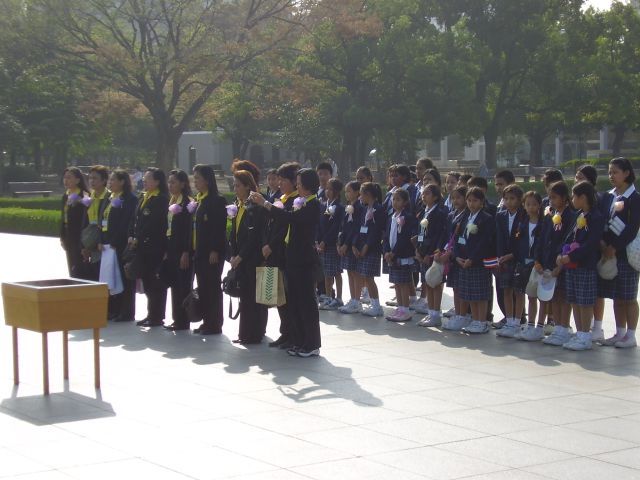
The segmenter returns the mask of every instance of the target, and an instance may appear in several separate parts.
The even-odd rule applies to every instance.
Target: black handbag
[[[182,306],[186,313],[187,317],[191,323],[195,323],[199,322],[203,320],[203,316],[200,303],[198,289],[193,289],[187,296],[183,301]]]
[[[128,245],[123,252],[122,259],[123,267],[125,274],[126,278],[130,280],[135,280],[140,278],[140,264],[137,253],[134,246]]]
[[[240,277],[239,272],[235,269],[230,269],[227,274],[222,281],[223,292],[227,295],[231,297],[239,298],[241,293]]]

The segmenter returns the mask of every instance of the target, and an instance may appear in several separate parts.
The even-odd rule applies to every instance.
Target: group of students
[[[325,294],[319,296],[319,309],[362,314],[375,317],[384,315],[375,279],[385,272],[395,289],[397,308],[385,319],[396,322],[408,322],[416,313],[426,314],[417,325],[476,334],[488,333],[494,326],[499,337],[536,341],[573,350],[590,350],[594,341],[619,348],[636,347],[638,273],[627,259],[627,246],[636,238],[640,224],[640,196],[635,190],[635,175],[630,161],[624,158],[614,158],[609,165],[610,192],[596,192],[597,170],[589,164],[578,168],[572,189],[559,170],[549,169],[544,173],[545,198],[533,191],[524,192],[508,169],[497,172],[494,179],[499,202],[496,206],[487,199],[488,182],[485,178],[450,172],[443,178],[429,159],[419,159],[414,169],[404,165],[393,165],[387,171],[388,189],[384,199],[368,168],[360,167],[354,180],[344,186],[345,206],[341,202],[343,183],[331,177],[330,165],[322,163],[317,167],[324,210],[317,234],[317,247],[325,274]],[[612,299],[617,332],[606,339],[602,327],[605,298]],[[443,315],[440,303],[445,285],[453,290],[454,308]],[[351,300],[342,304],[342,271],[347,270]],[[491,322],[494,293],[504,316],[503,321]],[[572,311],[577,332],[573,335],[569,321]]]

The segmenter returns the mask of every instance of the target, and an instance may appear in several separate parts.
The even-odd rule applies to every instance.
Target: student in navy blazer
[[[321,209],[321,215],[316,240],[324,275],[324,290],[327,294],[327,299],[319,308],[326,309],[336,309],[342,306],[342,269],[337,248],[338,237],[345,209],[340,200],[343,184],[339,179],[332,178],[327,181],[325,190],[327,201],[325,207]],[[336,286],[335,293],[335,298],[331,298],[334,282]]]
[[[343,217],[340,230],[337,241],[337,250],[340,257],[340,265],[342,269],[347,271],[349,282],[349,289],[351,298],[348,303],[339,309],[343,313],[349,314],[359,312],[361,308],[359,284],[361,283],[357,271],[357,261],[352,249],[353,243],[358,231],[361,217],[363,213],[363,206],[359,199],[360,191],[360,183],[356,181],[348,182],[345,188],[345,196],[347,203]]]

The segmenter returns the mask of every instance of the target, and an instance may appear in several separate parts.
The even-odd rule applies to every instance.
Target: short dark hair
[[[578,196],[583,195],[587,198],[589,205],[590,209],[594,207],[597,202],[596,191],[594,185],[588,181],[581,181],[574,185],[572,189],[573,195]]]
[[[199,164],[194,166],[193,170],[194,174],[197,173],[205,179],[208,185],[208,190],[210,195],[218,195],[217,180],[216,182],[215,173],[213,169],[210,165]]]
[[[407,165],[397,165],[396,172],[396,174],[400,176],[405,178],[407,182],[410,180],[411,171]]]
[[[484,191],[488,190],[488,183],[486,179],[486,178],[478,176],[473,176],[467,181],[467,185],[470,187],[476,187],[486,190]]]
[[[465,185],[460,185],[453,189],[454,190],[450,193],[452,194],[456,194],[461,195],[465,199],[468,191],[468,187]]]
[[[481,188],[477,186],[473,186],[468,190],[465,198],[473,197],[483,202],[487,199],[484,192]]]
[[[329,188],[339,195],[342,192],[343,188],[343,182],[340,180],[336,178],[330,178],[327,183],[327,187]]]
[[[325,161],[319,163],[316,168],[316,172],[320,171],[321,170],[326,170],[331,174],[329,175],[333,175],[333,167],[330,162]]]
[[[295,162],[290,162],[282,165],[277,169],[277,175],[280,177],[288,180],[295,185],[296,177],[297,173],[301,168],[299,163]]]
[[[610,161],[610,165],[616,166],[616,167],[624,172],[630,172],[626,180],[629,185],[634,184],[636,179],[632,164],[627,158],[623,157],[616,157]]]
[[[346,184],[345,189],[348,188],[359,193],[360,191],[361,184],[359,182],[355,181],[351,181]]]
[[[563,173],[559,169],[550,168],[545,171],[542,179],[543,183],[546,187],[556,182],[564,181]]]
[[[434,168],[430,168],[426,170],[424,175],[426,176],[427,174],[431,175],[438,185],[441,186],[442,184],[441,176],[438,170]]]
[[[364,166],[362,166],[357,169],[356,173],[360,172],[361,173],[365,176],[372,181],[373,180],[373,176],[371,171],[368,167]]]
[[[528,198],[533,198],[538,204],[542,205],[542,198],[540,194],[538,192],[534,191],[528,191],[524,194],[523,199],[523,203]]]
[[[550,187],[550,192],[560,196],[566,200],[566,201],[570,201],[570,193],[569,189],[567,185],[564,181],[559,181],[554,183]]]
[[[183,184],[182,192],[183,200],[192,195],[190,181],[188,176],[186,172],[180,169],[174,169],[169,172],[169,176],[175,176],[177,180]]]
[[[581,173],[591,184],[595,186],[597,182],[598,173],[595,167],[589,164],[585,165],[578,167],[577,172]]]
[[[401,198],[405,203],[409,203],[410,202],[410,198],[409,194],[406,190],[402,189],[398,189],[394,191],[393,196],[397,196]]]
[[[434,165],[432,159],[427,157],[421,157],[421,158],[417,160],[416,164],[421,164],[426,169],[434,168]]]
[[[238,180],[241,184],[250,189],[250,191],[257,192],[258,188],[257,184],[253,175],[250,171],[244,170],[235,170],[233,173],[234,179]]]
[[[106,166],[100,165],[95,165],[90,168],[89,172],[92,173],[94,172],[98,174],[104,182],[108,181],[109,173],[108,169]]]
[[[361,193],[367,193],[371,195],[377,199],[379,198],[378,195],[379,186],[376,184],[372,182],[363,182],[365,183],[361,184],[360,189]]]
[[[451,171],[446,174],[446,177],[451,176],[455,178],[457,182],[458,181],[459,181],[462,174],[460,173],[462,172],[452,171]]]
[[[423,188],[423,192],[425,191],[429,191],[435,197],[436,197],[438,202],[442,200],[442,191],[440,186],[438,185],[432,184],[428,184]]]
[[[469,174],[464,173],[462,174],[461,174],[458,180],[458,181],[467,185],[468,182],[473,176]]]
[[[508,185],[515,183],[515,177],[512,171],[508,170],[501,170],[495,174],[495,179],[500,178],[504,180]]]
[[[300,182],[305,189],[311,192],[316,192],[319,188],[319,179],[316,171],[310,168],[304,168],[297,171],[297,176],[300,180]]]
[[[524,193],[521,187],[516,184],[509,184],[503,191],[503,198],[505,198],[507,194],[508,195],[512,195],[516,196],[521,202],[524,195]]]

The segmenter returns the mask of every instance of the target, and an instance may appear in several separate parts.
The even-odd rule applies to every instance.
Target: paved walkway
[[[70,346],[71,384],[63,385],[59,334],[50,334],[51,397],[41,397],[40,336],[21,330],[21,386],[12,390],[10,328],[0,327],[0,477],[27,479],[110,479],[116,478],[290,480],[411,479],[599,479],[607,477],[623,480],[640,478],[640,349],[623,351],[599,347],[590,352],[571,352],[543,345],[497,339],[493,334],[473,338],[363,317],[321,313],[323,343],[322,358],[294,359],[263,345],[246,348],[230,344],[237,332],[237,322],[226,321],[223,336],[202,338],[183,331],[175,335],[160,329],[142,330],[133,325],[112,324],[102,332],[102,391],[96,393],[92,386],[92,343],[87,332],[72,332]],[[56,239],[0,234],[0,281],[64,277],[65,261]],[[268,334],[277,336],[277,313],[271,312]],[[606,331],[612,331],[611,305],[607,304]],[[139,318],[144,313],[144,297],[139,297]]]

